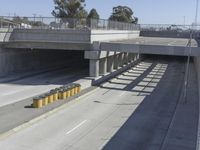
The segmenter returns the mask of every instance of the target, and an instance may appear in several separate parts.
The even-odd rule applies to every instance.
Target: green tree
[[[96,28],[98,25],[98,21],[100,17],[96,10],[96,9],[93,8],[93,10],[92,8],[87,17],[87,24],[89,27]]]
[[[55,5],[56,5],[54,10],[52,11],[52,15],[56,17],[65,18],[86,18],[87,16],[87,12],[84,8],[85,6],[85,0],[54,0]]]
[[[89,19],[99,19],[100,17],[97,11],[95,11],[97,10],[93,8],[93,10],[92,8],[87,17]]]
[[[138,18],[133,16],[134,13],[131,8],[130,8],[126,6],[116,6],[118,7],[114,7],[113,10],[112,14],[109,19],[109,20],[114,21],[124,22],[131,23],[136,23],[138,22]]]

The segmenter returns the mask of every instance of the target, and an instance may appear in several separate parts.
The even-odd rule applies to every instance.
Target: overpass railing
[[[76,18],[65,18],[45,17],[21,17],[15,16],[17,17],[4,16],[0,16],[0,28],[12,27],[13,28],[20,28],[39,29],[92,29],[111,30],[139,30],[139,25],[130,23],[128,23],[113,21],[102,19],[96,19]],[[10,24],[6,24],[5,22],[10,22]]]
[[[140,24],[140,30],[143,31],[167,31],[182,32],[190,32],[191,30],[196,31],[200,31],[200,25],[183,25],[167,24]]]

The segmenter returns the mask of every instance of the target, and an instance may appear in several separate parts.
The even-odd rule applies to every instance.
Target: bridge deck
[[[124,43],[128,44],[149,45],[155,45],[172,46],[183,46],[183,47],[187,46],[189,39],[177,38],[163,38],[147,37],[141,37],[137,38],[128,40],[117,41],[116,43]],[[193,47],[197,47],[197,42],[193,39],[191,43],[192,48]]]
[[[193,39],[191,42],[191,53],[189,47],[187,47],[189,40],[190,39],[171,38],[165,38],[145,37],[140,37],[134,39],[118,41],[114,42],[102,42],[100,48],[103,51],[107,51],[126,52],[132,53],[149,54],[167,55],[184,56],[188,56],[189,53],[192,56],[200,56],[200,51],[196,41]]]

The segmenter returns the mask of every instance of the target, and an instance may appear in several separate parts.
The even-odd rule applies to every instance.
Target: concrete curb
[[[87,89],[91,91],[86,92],[88,93],[83,93],[83,94],[77,97],[75,97],[70,101],[48,112],[44,113],[44,114],[29,121],[14,128],[2,134],[0,134],[0,140],[3,140],[16,133],[33,125],[45,119],[46,119],[54,114],[59,111],[63,110],[63,109],[68,107],[80,101],[80,99],[85,97],[93,92],[94,92],[98,89],[100,88],[98,87],[94,87],[96,88],[92,87],[95,89],[90,89],[91,87]]]

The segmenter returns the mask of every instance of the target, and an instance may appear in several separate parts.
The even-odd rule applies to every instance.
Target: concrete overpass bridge
[[[12,29],[14,30],[7,31],[2,41],[1,45],[2,49],[11,49],[15,50],[24,49],[34,50],[38,49],[43,50],[51,50],[78,51],[84,53],[84,58],[89,59],[90,69],[90,77],[97,77],[100,75],[104,75],[109,72],[113,72],[113,70],[118,68],[124,63],[130,62],[134,60],[139,58],[139,55],[148,54],[162,55],[185,56],[199,56],[200,52],[199,48],[195,39],[191,39],[191,46],[188,45],[190,40],[188,39],[189,33],[181,35],[177,35],[176,33],[168,35],[168,37],[155,37],[156,33],[154,33],[153,37],[149,37],[149,32],[145,38],[145,34],[143,30],[142,36],[140,36],[140,31],[136,30],[132,31],[124,30],[97,30],[93,29],[91,30],[87,29],[79,30],[69,29],[61,30],[39,29]],[[122,64],[118,62],[123,61]]]
[[[169,150],[167,149],[193,150],[197,147],[199,139],[197,138],[199,113],[198,86],[200,82],[200,60],[197,42],[193,39],[189,42],[188,33],[184,36],[170,33],[167,37],[150,36],[139,36],[139,31],[99,30],[75,30],[70,29],[66,30],[38,29],[12,29],[1,36],[4,37],[0,46],[0,75],[8,75],[13,72],[27,71],[40,69],[55,65],[64,68],[64,70],[56,70],[52,73],[46,73],[38,75],[1,85],[0,106],[7,105],[0,110],[1,114],[0,118],[3,122],[0,128],[0,133],[21,123],[26,122],[36,114],[35,110],[24,108],[31,102],[28,100],[20,101],[37,93],[54,88],[63,83],[73,82],[74,78],[78,79],[88,76],[88,74],[84,75],[86,68],[91,78],[84,78],[91,79],[97,83],[110,79],[98,89],[84,97],[81,97],[80,103],[73,102],[68,109],[61,110],[61,112],[52,117],[48,117],[29,128],[15,134],[0,142],[1,148],[19,150],[31,147],[34,149],[53,149],[67,148],[74,149],[80,148],[93,149],[127,149],[127,143],[130,149],[153,150]],[[185,81],[185,61],[184,56],[192,56],[194,61],[189,64],[190,70],[188,90],[185,100],[182,93]],[[141,60],[145,54],[150,55],[149,59]],[[10,118],[17,121],[6,124]],[[159,56],[161,55],[171,55],[172,57]],[[18,102],[16,108],[13,102]],[[26,114],[25,121],[22,114]],[[45,143],[41,142],[45,138]]]

